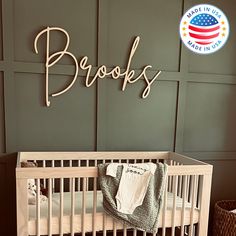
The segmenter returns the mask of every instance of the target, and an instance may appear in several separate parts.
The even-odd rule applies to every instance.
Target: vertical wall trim
[[[175,138],[175,142],[174,151],[181,153],[184,151],[184,123],[185,111],[186,97],[187,83],[185,82],[181,82],[180,80],[178,87],[178,94],[176,118],[176,123]]]
[[[188,73],[188,63],[189,55],[189,51],[183,44],[181,40],[181,48],[180,59],[180,63],[179,68],[181,73]],[[180,15],[183,15],[186,10],[186,5],[185,0],[183,0],[182,3],[182,14]]]
[[[100,53],[100,44],[99,46],[100,38],[100,0],[97,0],[97,12],[96,10],[97,16],[97,21],[96,30],[97,28],[96,37],[96,66],[98,67],[100,63],[99,57]],[[95,125],[96,132],[95,133],[95,150],[98,151],[98,125],[99,127],[98,121],[99,123],[98,118],[99,100],[99,83],[97,79],[96,84],[96,95],[95,110],[96,108],[95,114],[96,112],[95,117],[96,115],[95,120],[96,124]]]
[[[179,85],[180,83],[178,80],[177,84],[177,88],[176,101],[175,117],[175,126],[173,138],[173,151],[177,150],[176,149],[176,144],[177,134],[176,136],[177,132],[178,118],[178,112],[179,96],[179,91],[180,93],[179,89]]]
[[[2,7],[3,10],[2,15],[2,21],[3,29],[2,27],[3,35],[3,57],[5,66],[4,71],[4,97],[5,119],[5,132],[6,140],[5,138],[6,146],[6,152],[16,151],[16,132],[15,134],[16,126],[15,103],[11,101],[15,101],[14,80],[13,61],[14,63],[14,35],[13,31],[14,17],[14,12],[13,8],[14,8],[13,0],[2,0]]]
[[[183,51],[182,47],[183,49],[183,44],[181,38],[179,37],[180,44],[179,51],[179,60],[178,71],[180,72],[181,71],[181,67],[183,67],[182,58],[182,49]],[[184,0],[182,0],[181,16],[182,17],[184,13]]]
[[[175,139],[174,147],[174,151],[181,153],[184,151],[184,122],[185,112],[186,96],[187,88],[188,68],[188,61],[189,53],[188,51],[181,41],[180,54],[180,60],[179,69],[180,73],[182,76],[181,80],[179,81],[178,88],[177,107],[176,116],[176,123],[175,136],[174,141]],[[186,10],[186,0],[182,0],[182,16]]]
[[[104,62],[101,61],[101,54],[100,54],[102,47],[103,42],[101,41],[102,35],[101,37],[102,31],[101,33],[102,26],[101,28],[102,18],[102,10],[103,10],[101,6],[106,6],[102,0],[97,0],[98,4],[97,15],[97,50],[98,48],[97,55],[97,66]],[[101,148],[101,143],[100,145],[101,140],[100,127],[101,124],[100,119],[101,115],[99,114],[102,112],[101,109],[101,105],[100,101],[101,97],[99,91],[100,93],[100,80],[97,80],[97,115],[96,119],[97,123],[97,134],[96,132],[97,138],[96,149],[98,152]]]

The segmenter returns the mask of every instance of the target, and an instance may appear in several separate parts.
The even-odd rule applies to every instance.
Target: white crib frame
[[[170,181],[175,181],[177,176],[180,178],[184,178],[184,176],[201,176],[198,187],[197,192],[200,204],[198,205],[199,211],[198,229],[197,232],[193,232],[193,223],[194,225],[193,213],[191,216],[190,235],[207,236],[209,211],[210,196],[212,175],[212,166],[203,162],[172,152],[19,152],[18,157],[16,171],[17,208],[17,236],[28,236],[28,211],[27,188],[27,179],[35,178],[39,183],[39,179],[48,178],[50,184],[49,188],[51,189],[51,179],[58,178],[80,178],[97,177],[97,167],[58,167],[54,167],[54,161],[63,160],[70,160],[70,166],[72,166],[72,160],[126,160],[127,159],[144,160],[163,159],[168,165],[169,163],[167,176],[174,176]],[[34,161],[52,161],[52,167],[24,168],[20,168],[20,162],[29,160]],[[163,236],[165,236],[165,228],[167,224],[167,221],[171,221],[171,236],[175,235],[176,220],[175,209],[173,211],[170,218],[165,217],[165,202],[163,208],[162,227],[164,230]],[[181,220],[181,235],[184,235],[184,204],[183,204],[180,222]],[[173,183],[175,195],[177,195],[177,182]],[[49,231],[48,235],[51,235],[50,227],[50,216],[49,218]],[[82,236],[85,236],[85,231],[82,225]],[[37,229],[36,235],[40,235],[40,231]],[[104,223],[104,232],[106,232],[106,226]],[[93,236],[97,235],[96,234],[93,229]],[[128,233],[124,230],[124,236]],[[71,235],[74,235],[73,228]],[[37,203],[39,203],[39,198],[37,198]],[[61,231],[59,235],[63,235]],[[174,198],[174,205],[176,200]],[[39,195],[39,188],[38,191],[38,197]]]

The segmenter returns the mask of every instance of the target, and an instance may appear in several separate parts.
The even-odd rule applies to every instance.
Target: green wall
[[[206,161],[214,165],[214,173],[212,193],[212,204],[219,199],[236,199],[236,188],[230,187],[230,182],[236,178],[235,170],[236,166],[236,68],[234,64],[236,60],[235,4],[234,0],[216,1],[204,1],[222,9],[230,20],[231,32],[227,44],[215,54],[201,56],[190,52],[180,42],[178,28],[183,11],[203,1],[194,0],[150,0],[146,1],[128,0],[72,0],[68,1],[56,0],[42,0],[38,1],[26,0],[1,0],[2,19],[0,18],[0,96],[0,152],[4,157],[0,162],[2,185],[12,176],[5,171],[9,164],[14,172],[14,162],[7,162],[5,155],[19,151],[61,150],[65,151],[84,150],[98,151],[103,150],[173,150]],[[85,87],[84,73],[80,70],[78,79],[70,91],[56,98],[50,98],[51,106],[45,107],[45,60],[45,38],[39,40],[39,54],[34,54],[33,43],[38,32],[48,26],[55,26],[63,28],[70,34],[70,42],[69,51],[73,53],[78,60],[87,55],[94,69],[92,75],[99,66],[104,64],[111,68],[118,65],[125,69],[130,48],[136,35],[142,38],[131,65],[136,73],[140,73],[142,68],[149,63],[153,67],[149,74],[153,74],[160,70],[164,71],[151,88],[150,94],[145,100],[140,97],[144,84],[143,80],[128,86],[125,91],[121,92],[122,80],[101,79],[89,88]],[[70,58],[64,58],[50,70],[49,87],[50,93],[60,90],[70,83],[74,72],[74,67]],[[55,51],[61,49],[65,42],[57,33],[51,37],[51,50]]]

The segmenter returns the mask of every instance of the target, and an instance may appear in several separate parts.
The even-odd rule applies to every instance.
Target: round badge
[[[181,20],[179,30],[181,38],[186,47],[192,51],[199,54],[208,54],[213,53],[219,50],[226,42],[228,38],[229,34],[229,24],[227,18],[223,12],[218,8],[212,5],[206,4],[201,4],[193,7],[188,10],[183,16]]]

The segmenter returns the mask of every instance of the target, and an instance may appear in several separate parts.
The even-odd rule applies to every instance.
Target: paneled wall
[[[183,11],[203,1],[196,0],[150,0],[146,1],[128,0],[73,0],[69,1],[47,0],[34,1],[26,0],[1,0],[0,4],[2,14],[0,32],[0,153],[8,154],[23,150],[61,150],[68,151],[79,150],[168,150],[177,151],[213,164],[215,169],[212,192],[212,203],[219,199],[236,198],[236,189],[231,187],[229,183],[231,179],[235,179],[236,157],[236,68],[234,64],[236,59],[235,5],[233,0],[217,1],[207,1],[207,3],[215,5],[222,9],[228,17],[231,28],[229,40],[223,48],[214,54],[202,56],[190,52],[180,41],[178,28]],[[145,85],[144,81],[128,84],[125,91],[121,91],[123,79],[113,80],[109,78],[99,80],[89,88],[85,87],[85,73],[79,69],[79,75],[73,87],[66,93],[57,97],[50,97],[51,107],[45,107],[45,73],[46,37],[40,38],[38,43],[39,55],[34,52],[34,40],[37,34],[48,25],[64,28],[70,35],[69,51],[79,60],[86,55],[93,68],[91,76],[95,74],[97,68],[103,64],[111,68],[119,65],[122,69],[126,69],[129,54],[134,38],[140,35],[140,42],[130,66],[138,75],[144,66],[149,64],[153,66],[148,75],[153,75],[162,69],[162,74],[152,86],[150,94],[145,100],[140,97]],[[64,57],[50,70],[49,81],[49,90],[50,94],[60,90],[71,83],[75,70],[73,61],[68,57]],[[65,46],[65,40],[61,35],[54,32],[50,39],[50,53],[60,50]],[[1,171],[1,185],[4,185],[9,177],[5,172]],[[11,168],[14,172],[14,163]]]

